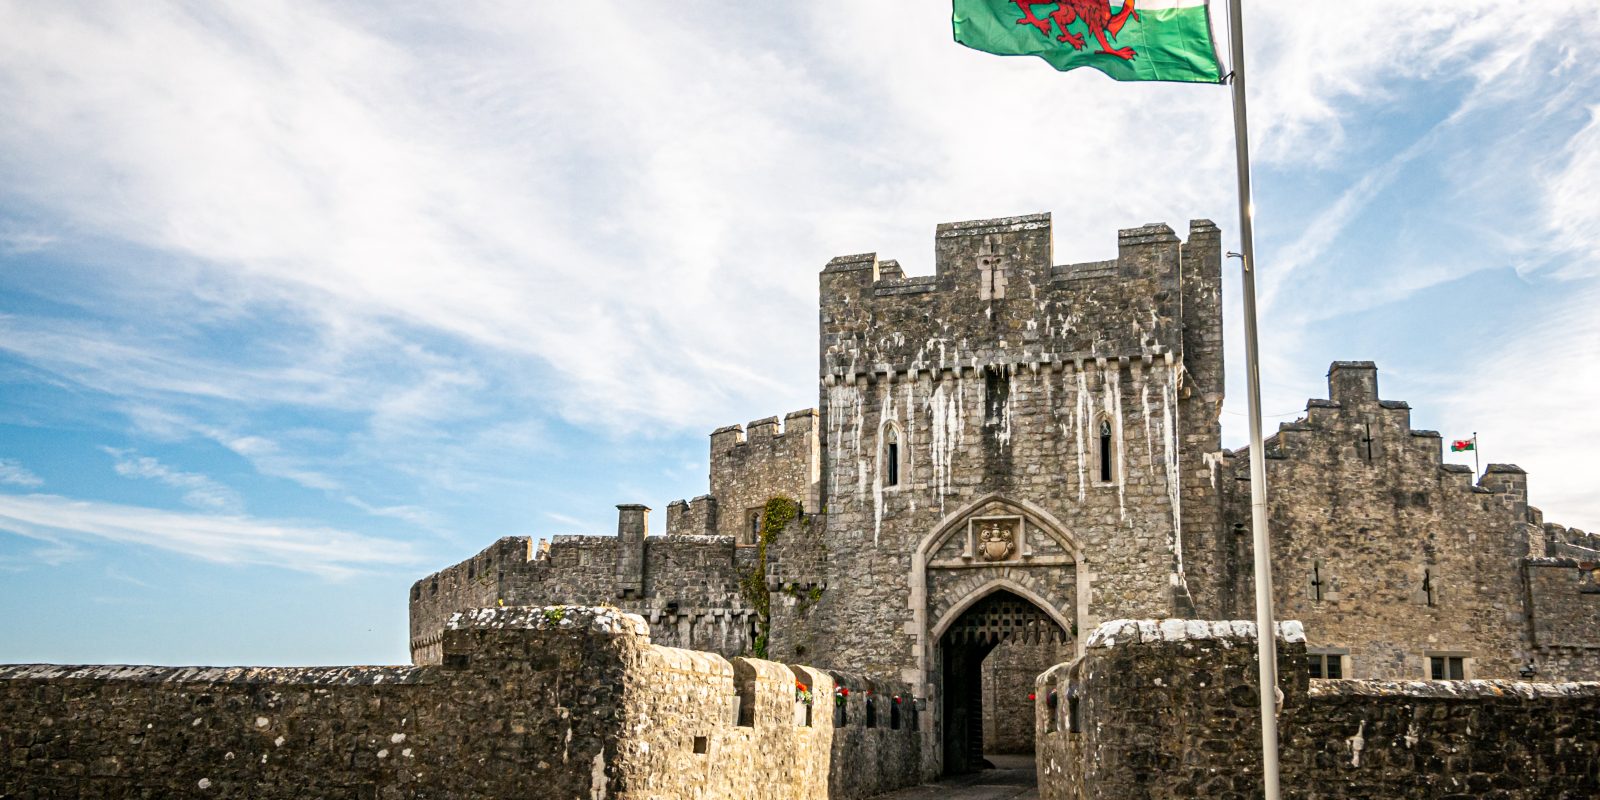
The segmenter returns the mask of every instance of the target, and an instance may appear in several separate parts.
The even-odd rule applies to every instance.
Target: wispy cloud
[[[115,459],[114,470],[123,477],[153,480],[183,491],[183,501],[190,506],[207,511],[237,513],[243,510],[243,501],[237,492],[205,475],[177,470],[170,467],[151,457],[138,455],[130,450],[107,447],[101,449]]]
[[[417,558],[410,544],[371,537],[334,528],[236,516],[177,512],[117,504],[75,500],[57,495],[0,495],[0,530],[73,548],[75,542],[96,539],[157,548],[216,563],[262,565],[338,578],[373,569],[416,566]]]
[[[20,255],[33,253],[44,250],[59,241],[54,235],[4,224],[0,224],[0,252],[9,255]]]
[[[15,459],[0,459],[0,484],[6,484],[20,486],[26,488],[35,488],[43,485],[44,481]]]
[[[546,511],[543,516],[566,527],[570,533],[597,533],[605,530],[595,525],[591,521],[560,513]]]
[[[1589,121],[1566,145],[1560,161],[1544,176],[1543,185],[1548,228],[1556,236],[1553,247],[1571,259],[1556,272],[1562,278],[1600,278],[1600,187],[1600,105],[1590,105],[1588,109]]]
[[[734,18],[710,7],[630,8],[627,26],[495,3],[457,14],[408,3],[377,19],[336,4],[285,2],[216,8],[150,3],[86,11],[68,4],[0,6],[0,106],[14,111],[0,131],[0,179],[12,199],[68,230],[122,247],[77,269],[106,276],[104,296],[54,295],[92,321],[21,312],[0,320],[0,348],[65,383],[184,417],[182,429],[220,443],[266,473],[339,497],[358,495],[349,465],[383,461],[421,485],[463,488],[487,481],[473,446],[560,416],[599,436],[702,428],[813,403],[814,323],[815,271],[834,253],[877,249],[917,272],[930,271],[930,227],[938,221],[1053,209],[1060,262],[1110,257],[1117,226],[1207,215],[1232,228],[1227,94],[1217,87],[1131,86],[951,46],[946,15],[849,0],[824,0]],[[1253,120],[1260,163],[1300,179],[1326,177],[1333,201],[1290,217],[1272,281],[1310,281],[1419,164],[1448,175],[1439,191],[1482,209],[1487,236],[1536,227],[1479,198],[1510,184],[1518,168],[1560,172],[1549,189],[1572,199],[1550,223],[1570,243],[1593,236],[1591,162],[1532,157],[1512,140],[1461,147],[1472,158],[1503,148],[1509,163],[1440,165],[1428,125],[1455,130],[1461,109],[1429,109],[1422,81],[1453,97],[1539,97],[1597,60],[1593,22],[1583,1],[1466,0],[1406,11],[1404,24],[1376,25],[1393,3],[1251,5]],[[1265,353],[1273,374],[1304,373],[1305,324],[1400,298],[1483,266],[1476,261],[1380,254],[1418,268],[1394,281],[1322,281],[1293,301],[1274,282],[1265,296],[1287,321]],[[315,416],[295,423],[330,435],[317,443],[257,420],[282,408]],[[368,502],[369,512],[423,524],[409,502]],[[1568,73],[1540,76],[1552,54]]]

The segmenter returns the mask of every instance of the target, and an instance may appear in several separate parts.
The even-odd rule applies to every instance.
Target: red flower
[[[1029,701],[1035,701],[1036,697],[1035,693],[1029,693],[1028,698]]]

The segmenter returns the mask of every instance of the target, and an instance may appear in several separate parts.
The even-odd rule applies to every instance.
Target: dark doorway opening
[[[1007,701],[1025,697],[1032,691],[1032,675],[1010,671],[989,670],[989,680],[985,681],[985,659],[1001,645],[1024,647],[1034,650],[1057,648],[1060,653],[1069,653],[1071,638],[1046,611],[1025,598],[1002,589],[980,599],[953,622],[940,638],[944,769],[947,775],[963,774],[990,766],[985,759],[985,728],[996,730],[995,719],[985,720],[985,682],[991,691],[1002,693]],[[1027,714],[1026,724],[1032,726],[1031,702],[997,702],[991,697],[989,716]],[[996,675],[1011,675],[997,684]],[[1024,724],[1022,720],[1007,720],[1014,725]]]

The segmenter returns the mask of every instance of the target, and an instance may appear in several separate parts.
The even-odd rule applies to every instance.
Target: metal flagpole
[[[1480,467],[1480,457],[1478,443],[1478,433],[1473,431],[1473,440],[1472,438],[1475,465],[1474,470],[1474,482],[1476,482],[1481,474]]]
[[[1259,698],[1262,735],[1262,771],[1264,800],[1280,799],[1277,716],[1276,635],[1273,615],[1267,511],[1267,489],[1261,413],[1255,287],[1251,189],[1247,129],[1245,67],[1242,26],[1242,0],[1228,2],[1232,79],[1233,120],[1235,130],[1245,332],[1250,435],[1251,496],[1259,676]]]

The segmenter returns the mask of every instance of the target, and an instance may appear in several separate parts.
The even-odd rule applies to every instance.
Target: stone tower
[[[1222,385],[1219,231],[1207,220],[1192,223],[1187,243],[1162,224],[1122,230],[1114,260],[1062,266],[1052,264],[1051,218],[1039,215],[941,225],[937,228],[935,275],[906,278],[897,264],[869,254],[835,258],[820,277],[822,474],[827,589],[807,619],[814,644],[806,657],[906,681],[944,699],[942,711],[975,724],[980,714],[963,699],[982,695],[974,685],[944,685],[950,675],[976,680],[978,663],[1002,640],[1039,645],[1037,673],[1071,651],[1079,631],[1116,617],[1191,616],[1209,587],[1191,585],[1188,562],[1213,560],[1220,508],[1205,459],[1219,450]],[[1004,629],[1014,623],[1030,629],[1019,638]]]

